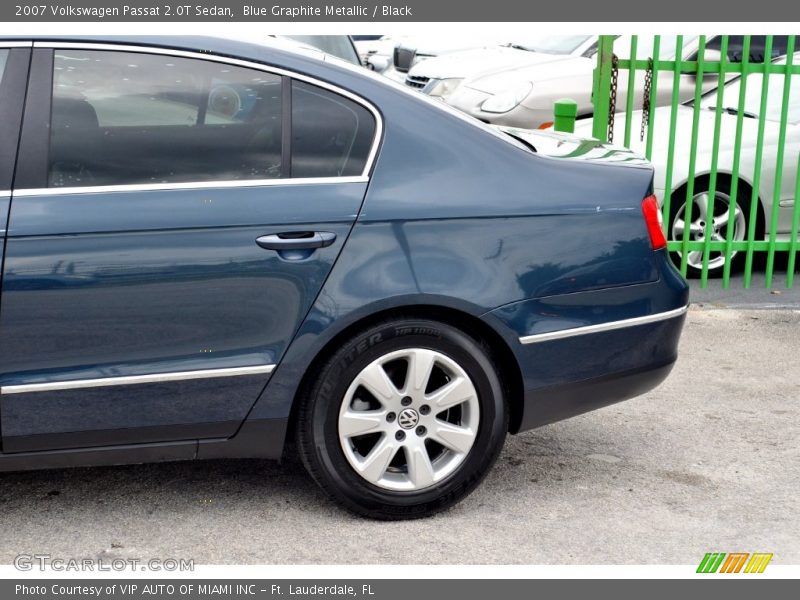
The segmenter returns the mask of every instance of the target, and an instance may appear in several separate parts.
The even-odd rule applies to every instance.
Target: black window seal
[[[15,179],[13,189],[40,188],[47,188],[52,96],[53,68],[54,49],[34,47],[31,58],[28,88],[26,97]]]
[[[292,78],[287,75],[281,75],[281,109],[282,113],[281,134],[281,179],[291,179],[291,161],[292,123]]]
[[[15,170],[18,155],[25,99],[30,69],[31,47],[0,47],[0,51],[7,50],[9,52],[0,84],[0,190],[5,193],[13,188]]]

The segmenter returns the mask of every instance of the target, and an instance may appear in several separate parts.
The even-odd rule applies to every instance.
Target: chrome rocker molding
[[[686,313],[689,305],[669,311],[644,316],[592,325],[572,328],[521,337],[519,338],[520,344],[530,344],[543,342],[596,333],[604,332],[647,324],[671,319],[682,315]]]
[[[198,379],[214,378],[263,374],[269,374],[274,370],[275,365],[254,366],[161,373],[143,375],[60,381],[2,386],[0,390],[0,394],[13,394],[103,387],[111,386],[169,382]]]

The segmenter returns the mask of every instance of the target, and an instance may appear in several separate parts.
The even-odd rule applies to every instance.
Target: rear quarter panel
[[[512,144],[426,102],[411,101],[391,89],[383,98],[370,97],[384,112],[385,136],[360,216],[321,293],[249,418],[287,418],[299,383],[314,357],[337,333],[366,316],[390,308],[418,304],[448,307],[479,317],[499,307],[528,299],[654,281],[659,277],[641,214],[641,201],[651,190],[652,172],[649,168],[626,167],[544,158]],[[517,341],[512,329],[497,318],[490,322],[510,345]]]

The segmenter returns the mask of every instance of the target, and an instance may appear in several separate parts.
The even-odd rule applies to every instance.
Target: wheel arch
[[[438,321],[456,328],[476,339],[485,341],[489,345],[507,399],[510,414],[509,431],[513,433],[519,430],[524,406],[523,379],[517,360],[509,344],[497,330],[485,321],[475,315],[453,307],[434,304],[415,304],[396,306],[373,312],[350,323],[334,335],[318,349],[302,377],[292,400],[285,445],[294,441],[295,432],[300,404],[303,396],[314,382],[314,374],[318,372],[321,365],[344,340],[377,323],[393,318],[421,318]]]

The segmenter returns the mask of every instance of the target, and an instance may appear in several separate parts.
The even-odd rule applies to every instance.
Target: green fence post
[[[597,65],[594,71],[592,99],[593,107],[593,123],[592,136],[606,142],[608,135],[609,102],[611,87],[612,63],[614,36],[599,36],[597,58]]]
[[[695,86],[694,101],[692,105],[692,121],[687,183],[686,188],[686,198],[683,211],[684,229],[681,236],[681,259],[680,270],[683,276],[687,276],[689,244],[692,220],[692,212],[694,205],[694,192],[696,164],[700,117],[700,107],[702,98],[704,59],[706,39],[702,34],[699,38],[699,45],[697,59],[697,70],[695,80]],[[680,75],[676,72],[675,76],[677,80]],[[701,217],[709,218],[701,213]]]
[[[769,78],[771,63],[769,58],[772,54],[773,36],[767,34],[764,49],[764,59],[763,63],[764,71],[761,82],[761,91],[760,106],[758,114],[758,130],[756,136],[756,146],[754,172],[752,183],[752,191],[748,208],[747,246],[744,276],[744,289],[749,288],[751,283],[754,253],[754,245],[756,234],[756,223],[759,206],[759,199],[762,171],[763,151],[770,77]],[[767,272],[766,281],[768,288],[771,282],[771,273]],[[775,181],[780,185],[780,178]]]
[[[751,35],[745,35],[743,39],[741,66],[741,75],[734,141],[734,152],[730,178],[734,182],[739,182],[740,162],[744,124],[745,103],[747,94],[748,75],[751,69],[749,63],[751,39]],[[725,254],[726,259],[723,268],[722,288],[727,290],[730,286],[730,279],[732,262],[731,258],[733,250],[733,239],[735,219],[735,211],[737,206],[738,184],[733,184],[731,188],[728,203],[728,212],[725,239]]]
[[[554,101],[554,130],[559,132],[574,133],[575,129],[575,123],[577,115],[577,101],[570,99],[565,98]]]
[[[715,214],[719,161],[721,129],[722,122],[721,118],[723,105],[728,61],[728,54],[729,36],[723,35],[721,41],[719,68],[717,83],[716,98],[714,108],[714,124],[708,194],[709,202],[707,213],[711,215]],[[710,259],[711,245],[713,238],[713,218],[706,219],[703,244],[703,253],[701,275],[701,288],[706,288],[708,284],[708,267]]]
[[[783,71],[784,81],[782,96],[782,105],[777,146],[777,151],[774,182],[782,182],[785,150],[785,142],[787,129],[790,92],[793,77],[791,72],[796,41],[796,37],[788,35],[786,54],[786,62],[785,71]],[[776,184],[774,188],[770,214],[768,250],[765,283],[767,288],[772,287],[773,274],[780,203],[782,192],[782,185]],[[793,279],[794,261],[793,253],[790,257],[792,268],[787,271],[787,287],[791,287]],[[800,200],[796,193],[795,200],[795,206]]]
[[[788,256],[787,278],[786,283],[787,288],[791,288],[793,285],[794,274],[796,262],[796,256],[798,245],[798,230],[800,227],[800,156],[798,156],[798,167],[795,186],[794,202],[792,212],[792,223]]]
[[[636,83],[636,63],[638,40],[638,35],[631,36],[629,65],[628,70],[628,81],[626,99],[625,116],[623,145],[627,148],[630,148],[632,127],[631,118],[633,110],[635,85]]]

